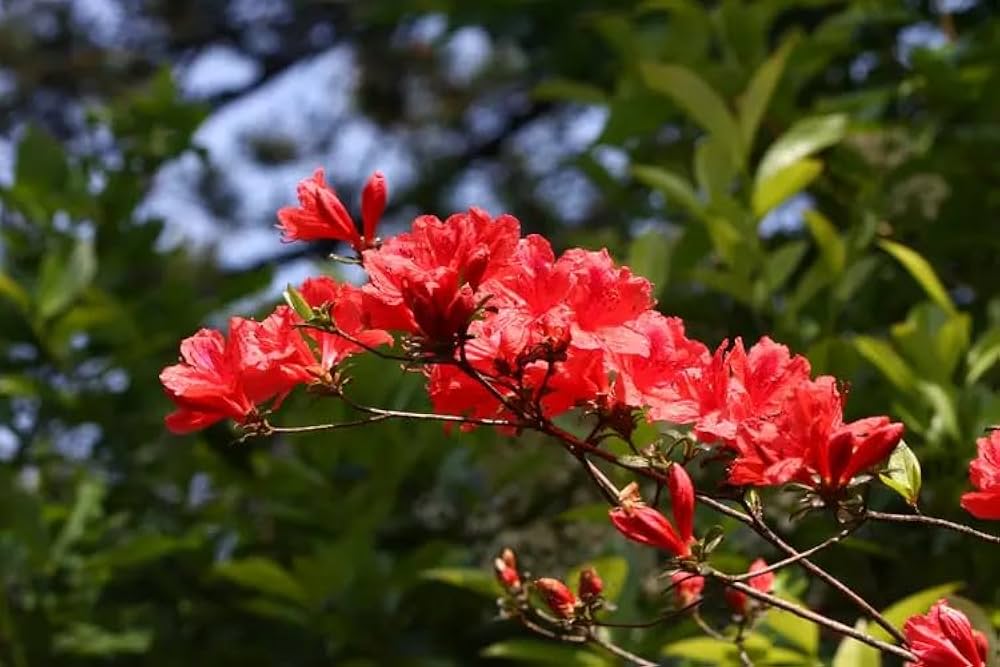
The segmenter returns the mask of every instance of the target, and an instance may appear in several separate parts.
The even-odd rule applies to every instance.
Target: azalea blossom
[[[385,207],[387,192],[384,176],[378,171],[370,177],[363,190],[362,201],[362,215],[364,227],[364,237],[360,234],[354,221],[347,209],[326,181],[323,169],[317,169],[311,177],[300,182],[297,189],[299,207],[283,207],[278,211],[279,227],[283,232],[283,241],[339,240],[348,243],[358,252],[374,245],[376,227]]]
[[[960,611],[949,606],[946,600],[942,599],[935,603],[926,615],[916,615],[909,618],[904,625],[904,632],[909,648],[917,657],[916,661],[907,663],[908,667],[984,667],[987,663],[988,642],[983,634],[973,628],[968,618]]]
[[[993,430],[987,435],[977,440],[978,456],[969,464],[969,480],[977,490],[963,494],[961,498],[961,506],[977,518],[991,520],[1000,520],[1000,430]]]

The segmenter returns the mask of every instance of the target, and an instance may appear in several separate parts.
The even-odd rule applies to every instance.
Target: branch
[[[806,608],[799,606],[768,593],[763,592],[737,580],[732,576],[723,574],[710,569],[705,575],[716,579],[729,587],[739,591],[759,601],[784,610],[811,622],[843,635],[850,637],[875,648],[883,652],[892,654],[909,662],[916,662],[917,657],[908,650],[887,642],[874,638],[851,627]]]
[[[607,640],[600,637],[591,629],[588,633],[588,637],[591,642],[603,648],[614,655],[638,667],[657,667],[658,663],[652,662],[631,653]]]
[[[840,541],[852,533],[857,527],[841,530],[841,531],[820,543],[804,551],[798,552],[791,556],[780,561],[778,561],[760,570],[736,575],[733,575],[735,581],[745,581],[757,576],[782,569],[787,566],[800,561]]]
[[[1000,536],[989,534],[959,523],[940,518],[922,515],[913,515],[886,513],[871,510],[867,510],[863,517],[878,521],[897,523],[915,523],[941,527],[994,544],[1000,544]]]

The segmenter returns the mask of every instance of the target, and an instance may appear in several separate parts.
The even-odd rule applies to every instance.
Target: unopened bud
[[[561,581],[551,578],[542,578],[535,581],[534,585],[541,595],[549,609],[558,617],[564,619],[570,619],[574,618],[577,600],[572,591]]]
[[[501,553],[494,561],[494,569],[498,581],[504,589],[510,592],[514,592],[520,589],[521,583],[520,577],[517,567],[516,557],[511,549],[505,548]]]
[[[590,602],[597,599],[602,595],[604,586],[603,582],[596,570],[592,567],[587,567],[580,572],[578,586],[578,592],[581,599],[585,602]]]
[[[370,247],[374,244],[376,237],[376,228],[386,206],[387,196],[387,185],[384,175],[379,171],[375,171],[367,181],[362,192],[362,216],[364,240],[365,244]]]

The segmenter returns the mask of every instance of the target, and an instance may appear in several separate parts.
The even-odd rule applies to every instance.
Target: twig
[[[627,661],[638,667],[657,667],[657,663],[649,661],[629,652],[622,648],[600,637],[592,629],[588,634],[589,641],[603,648],[617,657]]]
[[[995,544],[1000,544],[1000,536],[983,532],[959,523],[940,518],[923,515],[912,515],[885,513],[871,510],[867,510],[863,516],[873,520],[885,522],[925,524],[944,528],[988,542]]]
[[[710,569],[705,575],[716,579],[728,586],[745,594],[757,600],[789,612],[804,619],[843,635],[850,637],[868,645],[901,658],[909,662],[915,662],[918,658],[908,650],[887,642],[877,639],[844,624],[808,609],[789,602],[771,594],[760,591],[727,575]]]
[[[750,572],[734,575],[734,580],[741,581],[745,581],[760,575],[776,571],[802,560],[840,541],[852,533],[854,528],[843,530],[820,543],[804,551],[799,552],[789,557],[771,564],[764,568],[754,572]]]

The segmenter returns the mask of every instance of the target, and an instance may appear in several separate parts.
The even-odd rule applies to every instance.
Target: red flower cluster
[[[949,606],[945,600],[938,600],[926,615],[916,615],[906,621],[904,631],[909,648],[919,659],[915,662],[907,663],[908,667],[985,667],[987,662],[988,642],[983,634],[973,629],[969,619],[961,612]]]
[[[1000,520],[1000,430],[992,430],[990,434],[977,440],[978,453],[977,458],[970,463],[969,470],[970,481],[977,491],[965,493],[961,499],[961,506],[979,519]]]
[[[729,479],[735,485],[776,485],[795,480],[834,498],[855,478],[885,460],[899,439],[903,428],[882,416],[845,424],[842,409],[843,397],[832,377],[811,378],[807,360],[765,337],[747,350],[741,340],[720,346],[713,355],[704,344],[686,337],[683,321],[656,312],[650,282],[615,264],[606,251],[569,250],[557,257],[547,240],[537,235],[521,236],[519,221],[508,215],[493,218],[477,208],[442,220],[432,216],[417,217],[409,231],[377,243],[374,230],[385,205],[386,185],[379,173],[368,181],[361,200],[363,230],[360,234],[346,207],[327,186],[321,170],[299,185],[299,206],[281,209],[278,215],[286,240],[339,239],[352,245],[370,278],[360,289],[321,278],[301,290],[311,306],[327,304],[339,332],[368,345],[392,342],[387,330],[406,337],[405,348],[421,361],[432,403],[439,413],[481,418],[553,418],[579,406],[611,417],[643,414],[649,419],[690,425],[701,442],[718,445],[733,457]],[[300,329],[296,314],[283,308],[262,322],[234,319],[228,342],[217,332],[203,331],[182,344],[182,363],[164,370],[162,382],[179,409],[167,421],[175,431],[190,431],[227,417],[245,423],[263,403],[278,401],[297,384],[321,381],[339,360],[359,349],[337,334]],[[687,549],[691,529],[674,508],[679,534],[668,550],[678,554]],[[620,513],[628,523],[654,516],[650,507]]]
[[[220,331],[203,329],[181,343],[181,363],[165,368],[159,376],[167,394],[178,408],[166,418],[167,428],[176,433],[185,433],[200,429],[227,418],[242,424],[253,420],[258,414],[258,406],[270,402],[275,406],[297,385],[327,379],[332,369],[345,358],[363,349],[342,336],[300,327],[303,319],[286,306],[280,306],[262,322],[236,317],[230,320],[228,339]],[[308,304],[316,308],[328,308],[331,320],[342,330],[364,345],[373,346],[392,342],[392,338],[384,331],[369,328],[362,304],[362,293],[358,288],[338,283],[327,277],[308,279],[299,289]]]

